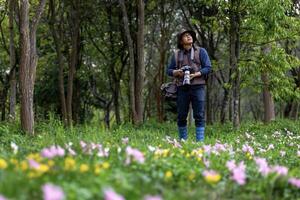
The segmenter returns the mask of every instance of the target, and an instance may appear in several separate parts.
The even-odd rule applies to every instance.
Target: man
[[[178,43],[177,45],[178,49],[172,57],[167,69],[167,74],[177,79],[177,110],[178,114],[177,123],[179,135],[179,140],[187,140],[188,135],[187,126],[187,119],[189,108],[190,103],[192,104],[193,112],[193,116],[195,120],[196,130],[196,141],[204,141],[205,121],[205,94],[206,76],[210,73],[211,69],[211,63],[207,51],[203,48],[195,47],[194,43],[196,39],[196,33],[191,30],[186,30],[181,32],[177,35]],[[185,75],[190,77],[190,82],[187,81]]]

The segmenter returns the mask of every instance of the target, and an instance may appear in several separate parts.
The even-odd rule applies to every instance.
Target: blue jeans
[[[205,89],[205,85],[187,85],[183,86],[179,86],[178,88],[177,101],[177,110],[178,114],[177,123],[178,127],[185,127],[187,124],[187,118],[189,110],[189,106],[191,102],[192,104],[193,112],[193,116],[195,120],[195,123],[196,127],[204,127],[205,125],[205,95],[206,90]]]

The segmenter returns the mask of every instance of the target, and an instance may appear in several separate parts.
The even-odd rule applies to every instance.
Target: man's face
[[[189,45],[193,43],[193,39],[190,33],[184,33],[182,36],[181,40],[181,44],[184,45]]]

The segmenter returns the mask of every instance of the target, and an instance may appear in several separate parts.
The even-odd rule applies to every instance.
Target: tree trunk
[[[114,105],[115,111],[116,121],[117,125],[120,125],[121,123],[120,108],[119,100],[120,88],[120,83],[119,81],[115,83],[114,98]]]
[[[163,122],[164,114],[163,104],[163,100],[160,89],[160,85],[163,83],[164,75],[165,58],[166,54],[165,37],[163,33],[162,34],[160,44],[160,57],[158,73],[158,83],[156,87],[157,89],[155,90],[156,96],[157,118],[158,117],[158,122]]]
[[[274,103],[269,87],[269,81],[268,74],[266,71],[262,71],[261,73],[261,77],[263,84],[263,95],[264,113],[264,121],[265,123],[269,123],[270,121],[275,120],[275,107]],[[270,51],[270,47],[268,46],[264,46],[262,50],[263,54],[268,54]]]
[[[63,55],[61,50],[62,42],[61,43],[62,39],[61,34],[59,34],[59,30],[60,31],[62,27],[60,25],[56,26],[57,21],[56,17],[57,13],[56,13],[54,0],[50,0],[50,7],[49,5],[51,12],[51,20],[50,25],[54,42],[57,58],[59,70],[58,75],[58,83],[60,102],[62,118],[64,125],[67,125],[68,120],[67,119],[66,99],[65,95],[64,82],[64,66]],[[60,24],[61,22],[62,18],[61,20],[60,18]]]
[[[143,97],[144,79],[145,75],[144,56],[144,1],[142,0],[138,0],[138,22],[137,43],[137,65],[136,82],[135,89],[136,93],[135,95],[136,99],[135,101],[136,105],[137,119],[137,124],[139,124],[143,122]]]
[[[222,100],[222,104],[221,108],[220,119],[221,124],[224,124],[226,121],[226,115],[228,112],[229,95],[229,90],[224,88],[223,87],[224,91],[223,89],[224,93],[224,96]]]
[[[271,93],[269,89],[269,83],[268,76],[266,72],[264,72],[261,74],[261,78],[263,83],[263,95],[264,113],[264,122],[267,123],[273,120],[275,120],[275,108],[273,99]]]
[[[80,23],[79,12],[79,8],[77,7],[79,3],[77,0],[74,4],[75,7],[71,6],[71,22],[70,24],[72,25],[71,30],[71,40],[72,44],[71,51],[69,66],[68,80],[67,91],[67,100],[66,104],[67,110],[67,120],[68,126],[72,126],[73,120],[73,111],[72,107],[73,95],[74,75],[75,77],[76,70],[78,63],[78,51],[79,44],[78,46],[80,35]]]
[[[240,75],[238,67],[238,61],[240,44],[239,37],[239,14],[236,10],[237,3],[235,0],[231,0],[230,22],[230,65],[232,69],[233,73],[232,89],[233,111],[233,127],[238,128],[240,124],[239,108],[239,104],[240,86]]]
[[[8,89],[8,85],[5,83],[4,87],[2,91],[1,98],[1,121],[5,121],[6,117],[6,105],[7,97]]]
[[[124,0],[119,0],[119,3],[121,7],[123,17],[124,29],[127,41],[129,56],[129,61],[130,65],[129,70],[129,87],[130,107],[132,119],[134,124],[137,124],[138,120],[137,112],[136,108],[135,95],[135,74],[134,55],[134,51],[132,38],[130,34],[129,26],[128,17],[125,5]]]
[[[16,102],[16,89],[17,85],[16,74],[16,54],[14,38],[14,12],[15,2],[14,0],[10,0],[9,3],[9,23],[10,43],[10,49],[9,47],[10,55],[10,102],[9,116],[10,120],[14,121],[15,120],[16,110],[15,112]]]
[[[291,112],[290,117],[291,119],[298,120],[299,110],[299,104],[295,99],[292,104]]]
[[[21,119],[21,125],[23,130],[31,134],[34,134],[33,125],[34,127],[33,106],[33,88],[31,84],[32,75],[29,68],[33,67],[31,65],[30,58],[31,54],[30,50],[29,19],[29,4],[28,0],[21,0],[20,9],[20,46],[21,50],[20,67],[20,84],[21,106],[21,111],[20,115]]]
[[[21,49],[20,70],[20,79],[21,101],[21,113],[20,113],[22,129],[26,132],[32,135],[34,134],[34,119],[33,102],[34,86],[36,70],[37,62],[38,58],[36,50],[36,34],[37,26],[43,12],[46,0],[41,0],[37,8],[35,15],[32,19],[32,23],[30,25],[29,18],[29,4],[28,0],[20,0],[20,45]]]

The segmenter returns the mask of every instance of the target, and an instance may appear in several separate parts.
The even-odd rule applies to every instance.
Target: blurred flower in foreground
[[[165,173],[165,178],[168,179],[172,178],[173,174],[170,170]]]
[[[300,188],[300,179],[294,178],[289,178],[288,182],[292,185],[293,185],[298,188]]]
[[[233,160],[229,161],[227,161],[226,165],[229,170],[232,174],[231,179],[238,183],[240,185],[244,185],[246,182],[246,171],[245,173],[246,167],[243,161],[238,164],[240,165],[236,165],[235,161]]]
[[[0,194],[0,200],[6,200],[6,198]]]
[[[64,169],[68,171],[71,170],[75,170],[76,166],[76,162],[73,158],[69,157],[67,157],[64,162]]]
[[[104,192],[104,200],[124,200],[124,197],[116,193],[113,189],[109,188],[107,189],[105,189]]]
[[[52,146],[48,148],[44,148],[41,152],[41,156],[47,158],[51,159],[57,156],[58,157],[63,157],[65,155],[65,151],[62,147],[53,145],[54,146]]]
[[[144,154],[140,151],[137,149],[131,148],[133,147],[128,146],[126,149],[127,158],[126,159],[125,164],[130,164],[131,162],[131,158],[132,158],[136,161],[140,163],[144,163],[145,159]]]
[[[46,183],[48,184],[43,185],[42,189],[43,191],[43,196],[44,200],[60,200],[64,199],[65,194],[64,193],[62,189],[58,186],[54,185],[50,183]]]
[[[7,168],[8,164],[7,163],[4,159],[0,158],[0,169],[4,169]]]
[[[207,182],[211,184],[217,183],[219,182],[221,178],[220,174],[213,170],[205,170],[203,173],[203,175],[206,181]]]

